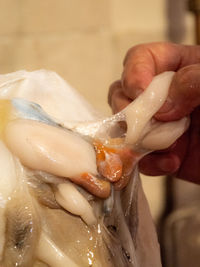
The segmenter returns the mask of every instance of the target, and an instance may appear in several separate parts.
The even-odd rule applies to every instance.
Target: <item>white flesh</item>
[[[172,145],[187,129],[190,121],[188,117],[185,117],[180,120],[164,123],[157,123],[157,127],[153,129],[145,136],[141,142],[142,147],[149,150],[158,150],[165,149]]]
[[[32,169],[46,171],[58,176],[69,177],[74,177],[86,172],[94,174],[97,174],[96,165],[96,156],[93,147],[83,139],[73,133],[48,125],[34,121],[19,119],[9,122],[5,129],[5,141],[11,152],[19,158],[22,164]]]
[[[15,169],[15,165],[13,157],[11,153],[6,147],[2,141],[0,141],[0,171],[1,169],[0,176],[0,259],[1,259],[4,241],[5,241],[5,217],[4,219],[5,208],[6,204],[13,192],[15,188],[17,181],[17,179]]]
[[[49,237],[43,232],[42,231],[40,238],[37,250],[37,257],[42,261],[48,264],[49,266],[54,267],[62,267],[66,266],[73,267],[80,267],[70,259],[67,255],[63,253]]]
[[[4,134],[5,141],[11,152],[19,158],[24,165],[32,169],[44,171],[58,176],[69,177],[78,176],[84,172],[89,172],[93,174],[97,174],[96,165],[96,158],[94,150],[92,146],[81,138],[73,133],[34,121],[22,119],[18,119],[8,123],[5,129]],[[126,117],[128,128],[126,139],[126,143],[134,145],[138,143],[144,148],[150,150],[161,149],[165,148],[175,141],[186,129],[189,123],[187,119],[183,119],[179,121],[165,124],[152,122],[151,119],[163,104],[167,96],[170,83],[174,73],[168,72],[155,77],[153,81],[141,96],[140,96],[121,113],[113,117],[114,124],[122,118]],[[51,239],[46,233],[42,232],[37,251],[38,258],[52,267],[61,267],[65,266],[78,267],[75,261],[78,253],[74,252],[73,256],[68,252],[62,250],[71,243],[66,244],[66,238],[63,248],[60,244],[60,238],[56,244]],[[84,204],[84,200],[80,197],[79,193],[66,184],[61,184],[58,188],[56,195],[57,201],[67,210],[74,214],[81,216],[84,221],[88,224],[93,224],[96,220],[88,202]],[[0,204],[4,206],[9,196],[12,196],[12,191],[15,186],[16,180],[12,178],[12,166],[10,156],[12,154],[2,155],[5,158],[1,160],[1,152],[7,150],[0,144],[0,167],[8,169],[8,173],[3,171],[0,180],[1,195]],[[66,104],[68,97],[63,101],[58,98],[47,98],[45,92],[43,100],[47,108],[46,111],[57,118],[62,122],[67,114],[70,118],[70,109],[68,109]],[[70,232],[65,235],[71,237],[72,243],[75,242],[73,229],[78,229],[76,234],[85,238],[81,245],[86,246],[93,241],[76,226],[75,221],[79,220],[83,224],[82,220],[60,210],[61,214],[54,212],[54,214],[60,215],[54,220],[58,223],[63,222],[62,218],[63,214],[75,220],[68,228]],[[0,243],[3,244],[4,221],[3,212],[0,216]],[[61,235],[60,226],[56,228],[56,222],[54,226],[49,228],[54,230],[55,235]],[[40,94],[36,96],[38,97],[29,99],[38,103],[42,98]],[[94,266],[98,266],[99,258],[94,257]],[[16,90],[13,86],[10,97],[12,98]],[[103,257],[108,266],[113,265],[104,257]],[[27,99],[30,94],[27,89],[25,95]],[[7,97],[5,89],[1,97]],[[103,255],[108,254],[107,249]],[[43,101],[39,102],[43,107]],[[35,92],[36,85],[32,91]],[[72,107],[76,106],[71,102]],[[103,128],[104,123],[100,122]],[[67,255],[73,258],[72,261]],[[38,89],[38,93],[43,91]],[[81,110],[77,104],[77,109]],[[106,126],[106,131],[110,129]],[[93,239],[95,234],[91,234]],[[66,229],[66,223],[63,228]]]
[[[158,111],[165,101],[167,97],[169,87],[174,74],[174,72],[165,72],[155,77],[150,84],[141,95],[137,98],[124,110],[126,116],[127,128],[128,126],[126,137],[126,142],[130,144],[136,144],[140,137],[145,126],[157,111]]]
[[[58,190],[55,194],[56,201],[65,209],[71,213],[75,215],[79,215],[87,225],[91,225],[96,223],[97,221],[94,215],[92,208],[89,203],[83,196],[81,193],[79,193],[75,186],[69,183],[65,183],[67,184],[59,184],[58,186]]]
[[[151,120],[153,116],[161,107],[164,103],[167,97],[170,84],[174,74],[174,72],[165,72],[155,77],[150,84],[140,96],[134,101],[123,111],[126,116],[127,127],[126,142],[133,145],[137,145],[142,148],[151,151],[165,149],[175,142],[187,129],[189,125],[189,118],[184,118],[177,121],[170,122],[164,123]]]

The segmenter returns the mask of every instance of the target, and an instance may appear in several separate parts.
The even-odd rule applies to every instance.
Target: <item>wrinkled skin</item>
[[[187,115],[191,116],[191,123],[187,132],[174,143],[171,147],[166,150],[156,152],[148,155],[142,159],[139,165],[142,172],[148,175],[157,175],[172,174],[182,179],[194,182],[200,184],[200,178],[199,176],[200,168],[199,160],[200,156],[200,141],[199,137],[200,125],[199,119],[200,115],[200,46],[188,46],[169,43],[151,43],[136,46],[130,49],[127,54],[124,61],[124,67],[121,80],[115,82],[110,86],[109,97],[109,102],[114,113],[122,109],[139,95],[148,85],[154,76],[164,71],[177,71],[170,86],[168,98],[163,106],[155,116],[158,121],[171,121],[179,119]]]

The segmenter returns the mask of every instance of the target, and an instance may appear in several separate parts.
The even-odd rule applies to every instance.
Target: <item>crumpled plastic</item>
[[[65,126],[74,125],[75,122],[100,120],[99,119],[103,117],[80,95],[66,82],[54,72],[43,70],[33,71],[35,72],[20,71],[4,75],[0,75],[0,98],[3,99],[22,98],[39,104],[45,112],[51,116],[55,121]],[[128,264],[123,266],[141,267],[161,267],[160,249],[154,224],[151,216],[150,211],[142,186],[138,170],[136,168],[130,183],[120,194],[120,198],[117,198],[120,203],[125,220],[123,221],[127,224],[127,228],[130,232],[132,240],[133,253],[134,255],[128,255],[129,252],[123,252],[127,255],[126,264]],[[117,220],[122,220],[113,207],[113,212],[108,219],[108,221],[111,217]],[[134,260],[129,262],[129,256]],[[120,204],[116,202],[114,206]],[[120,263],[118,267],[123,267]]]

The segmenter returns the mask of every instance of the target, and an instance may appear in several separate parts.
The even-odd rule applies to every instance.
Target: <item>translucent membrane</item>
[[[179,121],[167,123],[156,122],[152,117],[163,104],[166,99],[173,72],[168,72],[157,76],[143,93],[123,111],[109,118],[97,120],[85,123],[70,122],[54,119],[36,104],[23,99],[10,97],[12,100],[0,100],[0,123],[1,139],[0,162],[3,171],[0,180],[1,189],[0,208],[0,218],[1,222],[0,233],[1,244],[0,251],[0,256],[3,266],[28,266],[37,266],[39,262],[45,266],[60,267],[65,266],[122,267],[126,266],[135,267],[141,266],[146,267],[138,253],[137,247],[138,237],[137,232],[143,222],[138,223],[138,202],[139,181],[137,163],[144,155],[158,149],[164,149],[171,145],[187,128],[190,120],[186,117]],[[158,267],[161,262],[152,259],[150,266]]]

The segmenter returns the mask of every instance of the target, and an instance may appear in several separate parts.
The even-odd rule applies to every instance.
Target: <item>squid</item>
[[[2,148],[0,154],[0,161],[6,173],[2,173],[0,179],[1,186],[0,193],[0,218],[1,222],[0,233],[0,266],[6,267],[13,266],[38,266],[101,267],[120,267],[127,266],[131,267],[160,266],[159,255],[151,262],[141,264],[142,260],[137,252],[137,221],[138,217],[136,200],[140,188],[138,174],[137,163],[143,156],[153,151],[167,148],[186,131],[189,125],[189,118],[184,118],[178,121],[166,123],[157,122],[153,117],[166,100],[170,84],[174,73],[168,72],[156,76],[146,90],[134,101],[121,112],[108,118],[101,118],[93,111],[89,112],[90,108],[85,108],[85,116],[88,122],[80,122],[67,120],[68,113],[61,106],[67,94],[63,90],[63,81],[55,74],[43,71],[41,75],[60,86],[60,91],[51,93],[49,97],[53,99],[52,107],[35,87],[31,83],[28,95],[24,90],[27,86],[27,77],[31,74],[22,72],[8,75],[8,80],[4,77],[0,77],[0,144]],[[70,91],[70,96],[75,107],[81,103],[76,98],[76,92]],[[18,82],[18,88],[14,92],[12,88]],[[121,128],[120,122],[125,124],[126,128]],[[54,101],[58,108],[54,109]],[[80,99],[86,107],[84,100]],[[49,89],[44,86],[44,91]],[[134,222],[134,228],[130,225]]]

